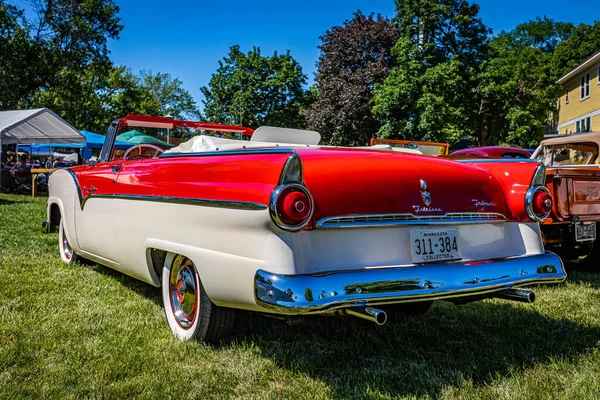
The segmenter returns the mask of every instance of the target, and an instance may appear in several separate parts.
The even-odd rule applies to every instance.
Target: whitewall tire
[[[70,244],[67,237],[64,226],[63,220],[61,217],[59,225],[59,236],[58,240],[60,256],[64,263],[70,264],[75,262],[78,260],[78,256],[74,253]]]
[[[193,339],[205,342],[218,342],[231,334],[235,318],[235,310],[216,306],[210,299],[203,288],[196,266],[190,259],[181,255],[169,253],[165,259],[161,280],[163,304],[168,324],[175,336],[182,340],[189,340]]]

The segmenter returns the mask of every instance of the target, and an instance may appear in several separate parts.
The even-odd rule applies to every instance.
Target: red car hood
[[[314,221],[327,217],[355,214],[375,214],[406,213],[421,216],[460,212],[492,212],[508,215],[506,201],[501,187],[495,178],[488,172],[475,166],[438,158],[389,151],[352,149],[296,149],[303,162],[304,180],[315,201]]]

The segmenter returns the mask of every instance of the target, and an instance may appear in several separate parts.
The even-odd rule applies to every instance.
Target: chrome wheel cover
[[[61,242],[63,253],[67,261],[70,261],[72,258],[72,249],[69,243],[65,231],[64,233],[64,228],[63,226],[62,233],[62,244]]]
[[[179,326],[184,329],[188,329],[193,325],[197,318],[198,298],[198,285],[196,269],[192,261],[185,257],[181,256],[177,256],[173,261],[170,269],[169,284],[169,297],[171,305],[171,310]]]

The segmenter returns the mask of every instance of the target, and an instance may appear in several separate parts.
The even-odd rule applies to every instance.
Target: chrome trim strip
[[[219,200],[206,199],[184,198],[164,196],[127,195],[125,194],[90,194],[83,197],[80,185],[76,175],[69,167],[64,170],[70,174],[74,181],[79,199],[81,211],[83,210],[86,202],[92,198],[105,198],[147,201],[194,205],[219,208],[223,208],[247,210],[264,210],[268,208],[265,204],[250,202]]]
[[[215,156],[242,155],[272,154],[293,154],[294,150],[290,148],[252,148],[248,149],[236,150],[212,151],[208,152],[186,153],[162,153],[158,158],[192,157]]]
[[[224,208],[246,210],[264,210],[268,208],[266,205],[260,203],[222,200],[183,198],[163,196],[128,195],[122,194],[104,195],[106,194],[90,194],[84,198],[81,208],[83,210],[85,204],[90,198],[96,198],[131,200],[171,203],[176,204],[183,204],[201,206],[220,208]]]
[[[404,213],[406,214],[384,214],[362,215],[350,215],[330,217],[326,217],[319,220],[316,225],[317,229],[357,228],[372,227],[389,227],[407,225],[446,224],[469,224],[496,223],[505,222],[507,218],[503,215],[498,213],[448,213],[440,215],[416,216],[413,214]]]
[[[280,176],[279,183],[281,185],[288,183],[294,183],[303,184],[303,167],[301,159],[294,150],[292,155],[288,159],[285,164],[283,168]],[[300,175],[298,180],[293,181],[288,179],[288,170],[294,162],[299,162],[300,166]]]
[[[545,185],[546,181],[546,167],[544,164],[540,163],[536,169],[533,176],[530,186],[540,186]]]
[[[77,192],[81,207],[82,207],[83,210],[83,204],[84,200],[80,185],[77,177],[74,171],[73,172],[71,168],[66,168],[62,170],[64,170],[70,174],[75,184]]]
[[[280,275],[261,270],[257,271],[254,282],[256,303],[267,311],[283,314],[315,314],[334,311],[338,309],[357,306],[361,307],[430,300],[452,299],[467,296],[484,295],[492,297],[505,290],[533,284],[550,283],[559,283],[566,280],[566,273],[560,259],[553,253],[548,252],[542,254],[492,260],[432,264],[327,272],[303,275]]]

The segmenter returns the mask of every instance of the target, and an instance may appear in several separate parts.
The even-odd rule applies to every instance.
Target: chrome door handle
[[[114,173],[118,173],[121,169],[122,168],[122,164],[113,164],[111,168]]]

